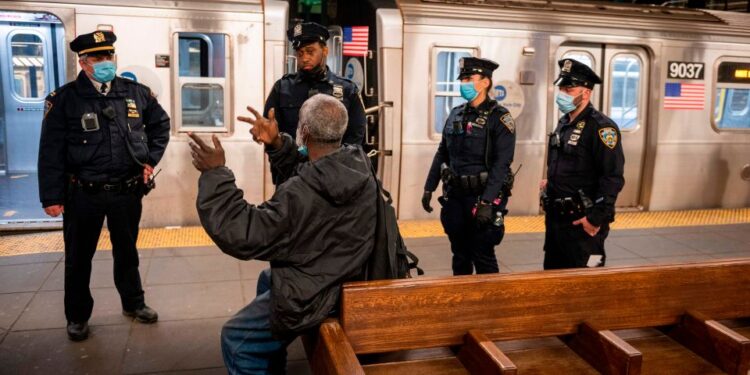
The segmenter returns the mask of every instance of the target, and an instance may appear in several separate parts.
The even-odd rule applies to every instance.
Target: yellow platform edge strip
[[[721,225],[750,223],[750,208],[738,208],[734,209],[713,209],[670,211],[632,212],[618,213],[615,221],[611,226],[612,230],[631,229],[642,229],[689,226]],[[160,228],[141,228],[137,245],[139,249],[208,246],[215,245],[201,227]],[[11,234],[0,237],[0,256],[6,256],[64,251],[62,231],[51,232],[27,234]],[[445,236],[439,220],[409,220],[399,222],[401,233],[406,238],[420,238]],[[544,233],[544,216],[506,216],[506,233]],[[97,246],[98,250],[111,250],[110,234],[105,228],[102,232]]]

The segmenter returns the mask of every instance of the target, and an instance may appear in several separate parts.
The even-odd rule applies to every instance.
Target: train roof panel
[[[704,35],[730,35],[745,39],[750,32],[750,18],[745,14],[726,12],[664,7],[648,5],[605,3],[582,0],[574,2],[558,0],[397,0],[406,24],[429,24],[446,25],[441,21],[448,18],[458,21],[465,20],[475,26],[477,21],[487,21],[494,24],[499,21],[519,24],[523,24],[523,29],[535,29],[539,25],[556,25],[604,28],[610,30],[643,30],[665,32],[664,36],[669,38],[694,40]]]

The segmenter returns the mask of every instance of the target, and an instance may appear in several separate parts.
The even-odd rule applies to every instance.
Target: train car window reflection
[[[715,93],[714,123],[717,129],[750,129],[750,62],[723,62],[719,65],[717,77],[717,86]]]
[[[436,61],[434,65],[436,74],[434,79],[435,85],[435,89],[433,101],[433,128],[435,133],[442,133],[445,121],[453,107],[465,103],[465,101],[460,95],[460,85],[457,80],[459,68],[459,62],[461,58],[473,56],[473,53],[468,51],[461,51],[451,50],[438,52]]]
[[[593,58],[591,54],[587,52],[583,51],[569,51],[563,55],[563,59],[570,58],[568,59],[573,59],[584,64],[593,69]]]
[[[622,54],[614,57],[611,61],[611,80],[609,85],[610,99],[609,115],[615,122],[622,131],[635,130],[638,124],[639,114],[641,70],[641,61],[636,55]]]
[[[180,128],[198,127],[197,131],[225,131],[227,124],[225,105],[228,83],[226,79],[228,36],[220,33],[206,33],[185,32],[177,34],[179,89]]]
[[[43,42],[39,36],[32,34],[16,34],[11,39],[11,48],[13,71],[13,86],[15,94],[22,98],[42,98],[47,95],[47,91],[45,83],[45,74]]]

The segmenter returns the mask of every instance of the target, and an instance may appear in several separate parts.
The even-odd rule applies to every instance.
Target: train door
[[[624,173],[625,185],[618,197],[617,206],[621,208],[640,208],[641,181],[646,150],[647,106],[646,90],[648,86],[649,61],[647,53],[643,48],[635,46],[600,44],[566,44],[558,49],[557,59],[573,58],[591,67],[603,79],[603,84],[595,88],[592,102],[595,107],[615,121],[621,131],[626,163]],[[556,64],[555,76],[560,72]]]
[[[44,99],[50,92],[64,83],[64,33],[63,26],[59,19],[49,13],[17,12],[0,11],[0,84],[2,88],[0,96],[0,172],[2,179],[3,198],[0,208],[3,220],[31,220],[41,218],[44,214],[39,206],[37,180],[37,160],[42,118],[44,111]]]

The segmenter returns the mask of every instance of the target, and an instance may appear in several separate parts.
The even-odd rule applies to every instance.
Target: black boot
[[[82,341],[88,338],[89,332],[89,327],[87,322],[78,323],[72,322],[68,322],[67,327],[67,333],[70,340],[75,341]]]
[[[138,322],[147,324],[154,323],[158,320],[158,315],[156,311],[149,307],[144,305],[144,306],[138,309],[131,311],[123,310],[123,315],[134,318]]]

